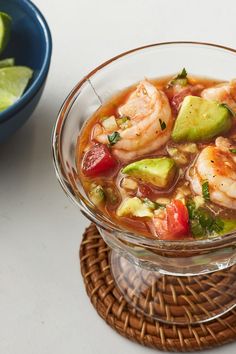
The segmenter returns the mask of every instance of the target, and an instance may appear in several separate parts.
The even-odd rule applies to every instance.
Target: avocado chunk
[[[220,231],[219,235],[224,235],[233,231],[236,230],[236,220],[232,219],[224,219],[222,220],[223,222],[223,227],[222,231]]]
[[[176,164],[172,158],[165,157],[153,158],[140,160],[132,163],[123,168],[122,173],[138,178],[145,182],[150,183],[160,188],[164,188],[171,183],[174,177],[176,170]]]
[[[127,216],[146,217],[153,217],[153,208],[143,201],[137,197],[132,197],[134,198],[127,198],[121,203],[116,212],[118,217]]]
[[[195,142],[204,140],[212,138],[220,134],[228,131],[231,127],[232,121],[231,114],[227,108],[223,105],[215,101],[207,100],[200,97],[192,96],[186,96],[183,102],[180,110],[176,120],[172,134],[172,139],[176,142],[188,141],[189,142]]]

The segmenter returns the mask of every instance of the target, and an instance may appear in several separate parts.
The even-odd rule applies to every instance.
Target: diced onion
[[[157,203],[162,205],[166,205],[170,203],[171,202],[169,198],[163,198],[165,197],[161,198],[162,197],[158,198],[154,201]]]
[[[118,129],[118,126],[116,120],[114,116],[112,116],[102,121],[102,123],[101,123],[103,127],[106,131],[110,131],[110,132],[114,131]]]
[[[167,151],[168,153],[173,159],[177,164],[178,165],[182,165],[183,163],[183,165],[188,163],[188,159],[184,153],[180,152],[177,148],[173,147],[167,147]]]
[[[197,209],[202,206],[203,206],[205,202],[203,197],[201,196],[195,196],[193,199],[195,203],[196,209]]]
[[[180,150],[184,152],[191,153],[197,153],[198,151],[197,145],[194,143],[186,143],[188,144],[183,144],[179,146]]]
[[[137,182],[130,178],[126,178],[126,177],[122,179],[121,186],[122,188],[131,190],[135,190],[139,187],[138,186]]]
[[[183,165],[188,163],[188,158],[184,155],[186,154],[180,153],[176,154],[178,155],[172,156],[172,157],[177,164]]]

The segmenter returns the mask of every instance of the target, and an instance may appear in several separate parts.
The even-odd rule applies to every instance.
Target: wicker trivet
[[[143,345],[168,351],[192,351],[204,349],[222,345],[231,342],[236,339],[236,310],[231,310],[225,315],[213,321],[197,325],[185,325],[187,326],[169,325],[158,322],[136,312],[130,308],[115,283],[112,276],[109,263],[109,257],[110,249],[104,242],[93,224],[85,230],[80,250],[80,255],[81,269],[87,293],[98,314],[113,328],[119,333],[124,336]],[[175,282],[173,282],[173,287],[178,286]],[[176,306],[173,298],[172,306]],[[171,306],[170,300],[167,306]],[[233,270],[236,272],[235,265]]]

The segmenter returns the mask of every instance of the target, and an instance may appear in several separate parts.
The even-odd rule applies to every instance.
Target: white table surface
[[[139,354],[155,352],[128,341],[109,328],[95,312],[86,295],[79,268],[78,251],[82,233],[88,222],[64,194],[56,179],[52,164],[50,140],[51,132],[60,106],[68,93],[83,75],[105,60],[130,48],[153,42],[177,40],[191,40],[206,41],[236,47],[236,32],[235,21],[236,1],[202,0],[195,1],[185,0],[172,1],[160,0],[66,0],[34,0],[47,18],[52,32],[54,47],[51,68],[46,87],[41,101],[29,122],[13,137],[0,148],[0,354],[7,354],[94,354],[116,354],[120,353]],[[233,354],[236,350],[236,343],[223,348],[211,350],[215,354],[227,350],[227,354]]]

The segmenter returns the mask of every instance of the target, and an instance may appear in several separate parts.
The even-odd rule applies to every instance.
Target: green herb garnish
[[[205,237],[209,235],[210,236],[215,233],[219,234],[223,231],[224,227],[224,222],[222,219],[213,217],[203,208],[196,208],[196,204],[191,200],[187,202],[187,206],[189,215],[190,222],[191,232],[195,237]]]
[[[230,151],[230,152],[234,154],[236,154],[236,149],[234,148],[228,150]]]
[[[186,86],[188,84],[187,73],[186,69],[184,67],[181,72],[176,75],[171,81],[169,85],[173,85],[178,84],[182,86]]]
[[[220,103],[219,106],[221,106],[227,109],[232,116],[234,117],[235,115],[235,113],[229,105],[225,103]]]
[[[114,132],[106,137],[108,137],[109,144],[112,145],[116,144],[121,138],[120,134],[118,133],[120,132]]]
[[[155,210],[163,207],[164,206],[158,203],[154,202],[147,198],[145,198],[141,200],[147,205],[147,208],[148,206],[151,210]]]
[[[218,219],[215,220],[211,227],[213,232],[214,230],[217,233],[221,233],[219,232],[223,231],[224,227],[224,223],[225,225],[224,221],[218,218]]]
[[[162,130],[166,129],[166,123],[160,119],[159,118],[160,125]]]
[[[177,75],[175,79],[183,79],[187,78],[187,72],[185,68],[183,68],[181,72]]]
[[[210,200],[209,185],[208,181],[205,181],[202,185],[202,194],[205,201],[209,201]]]
[[[190,222],[191,232],[194,237],[200,237],[205,235],[205,230],[200,223],[199,220],[195,219],[197,220],[190,220]]]

